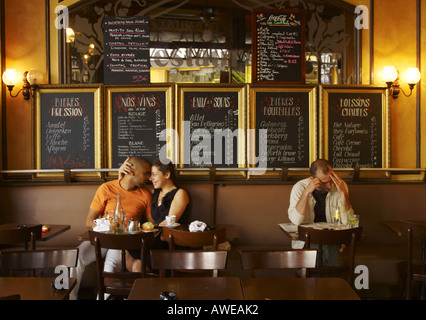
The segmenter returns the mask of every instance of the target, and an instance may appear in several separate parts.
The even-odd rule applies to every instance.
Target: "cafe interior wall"
[[[4,2],[5,14],[5,34],[4,38],[5,50],[5,64],[2,69],[16,69],[20,75],[32,68],[43,71],[46,80],[46,41],[45,16],[45,5],[44,0],[38,0],[22,2],[7,0]],[[22,94],[15,98],[10,97],[6,88],[3,92],[6,96],[6,118],[3,123],[6,127],[5,147],[2,148],[6,156],[4,159],[4,168],[11,169],[29,169],[32,165],[31,157],[32,153],[32,100],[24,100]],[[15,95],[18,90],[19,85],[14,88],[13,93]]]
[[[402,78],[405,71],[410,67],[416,67],[417,62],[416,43],[417,26],[416,21],[416,1],[394,1],[391,6],[387,0],[375,0],[374,21],[374,84],[381,84],[380,73],[384,66],[389,65],[394,65],[397,70],[399,70],[401,78],[401,87],[408,93],[408,86]],[[401,94],[397,99],[390,99],[391,131],[391,167],[398,167],[415,168],[417,155],[416,140],[416,96],[418,92],[417,86],[411,97],[406,97]]]
[[[260,240],[266,234],[271,238],[265,242],[276,243],[282,239],[282,235],[277,229],[271,234],[262,223],[253,235],[252,222],[260,219],[260,211],[271,212],[267,219],[268,225],[286,221],[287,199],[277,204],[277,199],[283,199],[282,194],[288,195],[291,185],[281,186],[219,186],[215,212],[217,217],[210,221],[221,223],[241,223],[242,239]],[[380,72],[385,65],[393,64],[401,71],[416,64],[416,8],[415,1],[395,0],[390,7],[388,0],[374,0],[374,41],[372,83],[382,85]],[[46,52],[45,1],[37,0],[23,2],[5,0],[5,64],[3,68],[15,68],[21,72],[31,68],[43,70],[46,78]],[[21,95],[16,98],[10,98],[4,88],[2,92],[6,97],[6,118],[3,122],[6,126],[6,147],[5,158],[8,164],[2,169],[30,169],[32,164],[31,155],[32,124],[31,105],[32,100],[26,102]],[[391,121],[392,143],[391,147],[392,159],[391,167],[408,168],[416,167],[416,118],[415,113],[417,85],[413,94],[409,99],[402,95],[396,100],[391,100]],[[78,195],[88,188],[93,193],[96,188],[83,186],[59,187],[42,187],[30,188],[27,184],[26,188],[1,188],[0,200],[9,202],[9,212],[14,212],[16,207],[24,217],[33,212],[48,209],[56,214],[65,203],[55,203],[55,208],[51,208],[42,202],[49,201],[49,194],[54,190],[57,194],[56,199],[69,198],[64,195],[71,191]],[[36,208],[29,204],[23,205],[19,200],[21,191],[28,195],[29,199],[36,201]],[[363,203],[362,196],[364,192],[362,187],[354,186],[357,201]],[[426,148],[422,148],[422,167],[425,167],[425,153]],[[426,130],[422,128],[422,144],[426,139]],[[359,1],[351,0],[352,4],[366,4],[365,0]],[[426,33],[422,31],[422,43],[426,42]],[[89,199],[85,199],[83,207],[87,208]],[[400,193],[395,186],[391,186],[396,194]],[[366,75],[363,71],[363,83],[367,85],[365,81]],[[241,217],[246,216],[250,219],[241,221]],[[259,201],[259,196],[269,201]],[[404,209],[399,207],[398,212],[403,213]],[[424,115],[426,106],[421,106]],[[59,223],[66,220],[51,220]],[[0,216],[0,223],[6,219]],[[41,199],[37,196],[37,192],[42,195]],[[65,212],[72,214],[67,207]],[[402,83],[404,90],[406,90],[406,84]],[[85,216],[85,211],[79,215]],[[379,191],[384,195],[386,191]],[[425,88],[422,84],[423,93]],[[195,185],[192,190],[196,191]]]
[[[421,142],[420,146],[421,150],[420,157],[421,155],[421,162],[420,167],[425,168],[426,166],[426,139],[423,137],[426,137],[426,103],[420,103],[421,108],[420,115],[420,123],[422,124],[420,127],[420,132]],[[421,48],[426,48],[426,19],[422,19],[421,22]],[[423,79],[426,79],[426,70],[424,62],[426,61],[426,50],[420,50],[420,61],[423,61],[421,74]],[[423,98],[420,102],[424,101],[426,94],[426,81],[420,81],[420,91]],[[421,9],[420,17],[426,17],[426,7],[424,4]]]

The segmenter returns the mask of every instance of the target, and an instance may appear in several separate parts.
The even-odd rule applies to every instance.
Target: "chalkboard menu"
[[[109,85],[116,84],[120,84],[124,85],[131,84],[141,84],[150,83],[150,58],[149,17],[139,16],[131,18],[111,17],[104,17],[104,83]]]
[[[120,166],[128,156],[140,156],[151,162],[160,156],[160,151],[166,143],[165,129],[171,125],[166,125],[170,116],[167,110],[172,94],[170,86],[162,87],[136,87],[116,87],[106,87],[108,106],[108,119],[110,119],[109,139],[110,167],[116,168]]]
[[[244,103],[244,88],[241,86],[233,88],[228,86],[226,87],[216,87],[212,86],[198,89],[190,87],[180,87],[181,116],[180,127],[181,150],[180,159],[184,167],[195,167],[237,168],[244,165],[244,134],[238,129],[243,129],[244,123],[244,112],[242,106]]]
[[[42,86],[37,93],[35,118],[36,118],[35,134],[36,140],[36,168],[43,169],[88,168],[99,168],[101,159],[100,148],[101,141],[99,141],[100,133],[99,109],[100,107],[100,91],[99,87],[85,87],[75,88],[71,87],[63,88],[49,88],[49,86]]]
[[[252,17],[253,33],[252,31],[253,45],[252,80],[254,84],[304,84],[305,80],[305,16],[303,11],[297,10],[253,10]]]
[[[252,86],[250,91],[251,95],[251,115],[256,119],[251,121],[251,128],[256,128],[256,153],[262,163],[266,163],[268,168],[295,167],[304,168],[309,166],[315,154],[316,146],[316,113],[314,104],[316,92],[314,87],[297,88],[263,87],[256,87]],[[267,147],[262,149],[260,135],[266,135]]]
[[[330,87],[323,88],[324,127],[325,141],[325,155],[335,168],[350,168],[354,167],[367,168],[380,168],[388,166],[388,114],[387,97],[385,88],[370,87],[364,88],[351,88],[334,89]]]

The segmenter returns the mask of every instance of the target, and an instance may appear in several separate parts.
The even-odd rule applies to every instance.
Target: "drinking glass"
[[[354,214],[353,216],[349,216],[348,219],[348,227],[351,228],[355,228],[359,227],[359,215]]]
[[[114,222],[114,210],[107,210],[106,213],[105,217],[109,222],[110,228],[110,232],[114,231],[113,230]]]

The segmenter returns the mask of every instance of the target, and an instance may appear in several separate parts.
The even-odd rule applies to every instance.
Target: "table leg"
[[[318,247],[318,258],[317,265],[320,267],[322,267],[323,263],[322,257],[323,255],[322,244],[319,244]]]
[[[122,250],[121,253],[121,259],[122,269],[121,267],[122,272],[126,272],[126,259],[125,254],[126,256],[125,250]]]

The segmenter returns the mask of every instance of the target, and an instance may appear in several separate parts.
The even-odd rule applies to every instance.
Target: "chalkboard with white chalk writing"
[[[367,168],[382,168],[388,166],[388,116],[387,97],[384,88],[373,87],[367,88],[334,88],[330,86],[323,87],[324,133],[324,155],[332,164],[335,168],[350,168],[354,167]]]
[[[108,120],[110,119],[110,126],[108,130],[109,142],[110,167],[116,168],[120,166],[128,156],[140,156],[151,162],[160,156],[160,151],[166,143],[165,132],[167,125],[167,109],[170,108],[171,90],[171,86],[159,87],[137,86],[139,87],[106,87],[107,97]]]
[[[299,10],[263,10],[259,9],[252,12],[252,23],[253,27],[252,38],[253,47],[252,64],[252,80],[254,84],[304,84],[305,80],[305,15],[303,11]]]
[[[104,83],[110,85],[119,84],[123,85],[134,84],[143,84],[150,83],[150,59],[149,52],[150,48],[149,29],[149,17],[139,16],[134,17],[104,17]]]
[[[244,132],[239,130],[243,129],[244,121],[244,114],[242,106],[244,103],[244,86],[233,87],[228,85],[227,87],[213,86],[209,88],[180,87],[181,117],[180,127],[181,151],[181,163],[186,167],[205,167],[228,168],[237,168],[244,165]]]
[[[267,164],[267,168],[298,167],[300,168],[309,167],[315,153],[316,145],[316,126],[315,93],[316,91],[314,87],[291,87],[287,88],[279,87],[262,87],[251,86],[251,115],[256,118],[251,120],[251,129],[256,129],[256,145],[255,149],[256,155],[262,163]]]
[[[42,86],[37,92],[35,116],[36,120],[35,132],[36,142],[36,168],[43,169],[88,168],[99,168],[101,163],[100,118],[100,88],[95,86],[89,86],[76,88],[71,86],[57,88]]]

